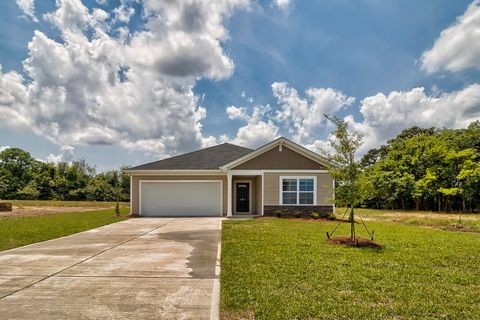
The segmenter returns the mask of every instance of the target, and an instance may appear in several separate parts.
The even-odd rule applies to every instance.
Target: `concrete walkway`
[[[218,316],[218,285],[217,254],[220,238],[221,218],[140,218],[113,224],[66,237],[0,252],[0,318],[5,319],[208,319]]]

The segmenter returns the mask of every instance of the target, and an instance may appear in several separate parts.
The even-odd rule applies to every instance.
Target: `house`
[[[131,175],[131,214],[142,216],[229,216],[239,214],[266,215],[276,215],[280,211],[284,215],[301,213],[305,217],[315,211],[322,215],[330,214],[334,209],[334,181],[327,168],[331,165],[327,159],[285,138],[281,137],[255,150],[227,143],[222,144],[154,162],[132,167],[125,171]]]

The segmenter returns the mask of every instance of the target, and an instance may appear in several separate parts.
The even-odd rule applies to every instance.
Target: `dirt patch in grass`
[[[334,221],[336,220],[331,220],[323,218],[314,219],[312,218],[299,218],[291,217],[287,217],[282,219],[293,220],[295,220],[311,222],[325,223]]]
[[[434,212],[428,211],[401,211],[381,212],[379,209],[377,214],[374,210],[369,210],[373,212],[365,215],[361,210],[359,214],[366,220],[378,220],[378,218],[389,219],[397,219],[401,220],[406,218],[429,219],[443,220],[454,219],[458,219],[459,213]],[[462,219],[467,220],[480,220],[480,215],[476,214],[466,213],[462,213]]]
[[[462,224],[456,223],[453,224],[449,226],[440,227],[442,228],[440,229],[451,231],[469,232],[476,232],[476,230]]]
[[[385,247],[384,246],[371,240],[365,238],[359,237],[358,237],[354,240],[349,237],[334,237],[327,240],[332,244],[356,247],[368,247],[377,249],[381,249]]]
[[[13,205],[12,211],[0,212],[0,217],[25,216],[34,216],[55,214],[59,213],[84,212],[106,209],[101,207],[66,207],[44,206],[17,206]]]

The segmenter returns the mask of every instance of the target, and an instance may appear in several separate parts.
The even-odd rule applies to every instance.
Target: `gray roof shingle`
[[[222,166],[253,151],[252,149],[247,148],[228,143],[218,145],[169,158],[129,168],[128,170],[203,170],[218,169]]]

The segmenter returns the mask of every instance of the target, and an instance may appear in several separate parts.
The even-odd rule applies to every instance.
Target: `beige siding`
[[[325,169],[325,167],[318,163],[292,150],[285,146],[282,147],[282,151],[279,151],[279,147],[277,146],[272,149],[263,153],[252,159],[233,168],[235,170],[240,170],[244,169],[249,170],[270,170],[274,169],[295,170],[318,170]]]
[[[250,193],[251,197],[250,202],[251,200],[251,205],[252,213],[257,213],[256,209],[257,195],[255,191],[257,189],[256,186],[256,181],[255,177],[234,176],[232,179],[232,209],[234,214],[236,211],[236,187],[235,183],[239,181],[245,181],[250,182],[250,186],[251,190]]]
[[[283,173],[273,173],[268,172],[264,173],[265,184],[264,197],[265,205],[280,205],[280,176],[317,176],[317,205],[328,204],[332,203],[333,197],[333,179],[329,173],[304,173],[306,172],[298,173],[293,172]]]
[[[139,214],[139,181],[142,180],[216,180],[223,181],[223,201],[222,199],[223,207],[223,213],[225,214],[227,211],[227,177],[219,175],[201,176],[171,176],[167,175],[161,176],[150,176],[132,175],[132,188],[131,211],[132,214]]]

